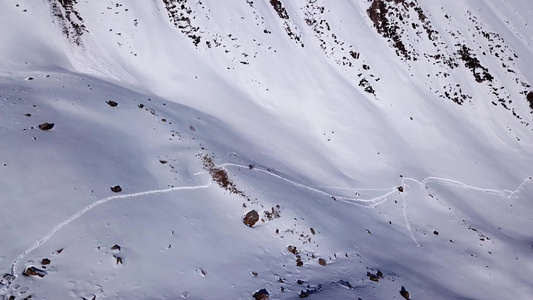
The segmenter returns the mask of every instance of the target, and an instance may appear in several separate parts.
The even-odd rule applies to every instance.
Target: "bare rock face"
[[[42,278],[42,277],[46,276],[47,273],[45,271],[32,266],[33,267],[29,267],[24,270],[23,275],[28,276],[35,277],[37,276]]]
[[[53,128],[54,127],[54,123],[45,123],[47,122],[43,123],[38,126],[40,130],[47,131]]]
[[[254,299],[256,300],[260,300],[269,299],[269,294],[267,290],[265,289],[261,289],[253,294]]]
[[[259,215],[257,211],[253,210],[247,213],[244,218],[243,221],[244,224],[250,227],[253,227],[259,219]]]

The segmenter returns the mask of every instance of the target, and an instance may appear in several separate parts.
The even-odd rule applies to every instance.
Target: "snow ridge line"
[[[405,196],[406,190],[409,186],[404,182],[411,181],[418,183],[422,189],[427,183],[439,185],[459,187],[472,190],[483,192],[502,197],[511,198],[516,198],[516,196],[527,182],[533,180],[533,177],[526,177],[515,191],[507,190],[498,190],[478,187],[466,184],[456,180],[438,177],[426,177],[420,181],[416,179],[407,177],[401,177],[401,185],[405,190],[400,193],[403,203],[403,216],[406,224],[406,228],[412,240],[416,243],[417,247],[422,247],[415,237],[407,215],[407,200]],[[270,175],[297,186],[332,198],[338,201],[366,208],[374,208],[378,205],[387,201],[389,196],[398,192],[398,185],[387,189],[363,189],[339,187],[338,189],[346,190],[389,191],[383,195],[369,199],[362,199],[339,196],[335,196],[326,192],[294,181],[274,173],[267,169],[251,168],[247,166],[231,163],[226,163],[216,166],[224,168],[228,166],[249,169]],[[373,203],[369,205],[359,204],[361,203]],[[329,187],[334,189],[334,187]]]
[[[57,225],[44,236],[23,252],[13,261],[10,270],[10,274],[13,279],[7,282],[6,291],[16,278],[17,267],[21,260],[33,251],[39,248],[57,233],[61,229],[66,226],[97,206],[101,205],[113,200],[131,198],[156,194],[168,193],[169,192],[181,190],[192,190],[209,188],[212,184],[212,179],[206,185],[192,186],[174,187],[166,189],[153,190],[128,194],[107,197],[96,201],[88,205]]]

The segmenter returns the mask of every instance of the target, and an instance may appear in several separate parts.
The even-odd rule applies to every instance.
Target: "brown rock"
[[[42,265],[49,265],[51,262],[51,260],[47,258],[43,258],[41,262]]]
[[[405,289],[406,288],[402,286],[400,291],[401,297],[402,295],[405,299],[410,300],[410,296],[408,291]]]
[[[32,266],[33,267],[29,267],[24,270],[23,275],[27,276],[31,276],[33,277],[37,276],[42,278],[43,277],[47,274],[45,271]]]
[[[43,123],[38,126],[40,130],[47,131],[53,128],[54,127],[54,123],[45,123],[47,122]]]
[[[318,263],[323,266],[326,266],[327,264],[326,260],[322,258],[319,258]]]
[[[299,254],[299,251],[298,251],[296,246],[289,245],[287,248],[287,250],[291,253],[296,255]]]
[[[399,192],[403,192],[404,190],[403,186],[398,186],[397,188]]]
[[[243,221],[244,224],[250,227],[253,227],[259,219],[259,215],[256,210],[252,210],[247,213],[244,218]]]
[[[121,251],[121,246],[120,246],[116,244],[110,248],[115,251],[116,250],[117,251]]]
[[[254,299],[256,300],[260,300],[269,299],[269,294],[267,290],[265,289],[261,289],[253,294]]]

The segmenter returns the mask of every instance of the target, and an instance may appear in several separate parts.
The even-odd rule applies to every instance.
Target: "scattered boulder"
[[[35,79],[32,77],[27,77],[25,80],[30,81]]]
[[[44,265],[49,265],[51,262],[51,260],[47,258],[43,258],[41,261],[41,264]]]
[[[400,295],[404,297],[405,299],[410,300],[410,296],[408,291],[406,290],[404,286],[402,286],[400,291]]]
[[[315,230],[312,228],[310,228],[310,232],[314,235],[316,234]]]
[[[114,186],[112,186],[111,189],[113,192],[117,193],[122,191],[122,188],[118,185]]]
[[[269,294],[267,290],[266,289],[262,289],[258,291],[256,291],[253,295],[253,296],[255,300],[260,300],[269,299]]]
[[[112,100],[110,100],[106,102],[109,106],[114,107],[118,106],[118,103]]]
[[[397,188],[399,192],[403,192],[404,190],[403,186],[398,186]]]
[[[296,255],[299,254],[299,250],[298,252],[297,247],[290,245],[287,248],[287,250],[291,253]]]
[[[530,105],[531,110],[533,110],[533,91],[531,91],[527,94],[526,98],[529,103],[529,107]]]
[[[137,106],[142,109],[143,107],[144,109],[144,103],[143,105],[142,103]]]
[[[327,264],[326,260],[322,258],[319,258],[318,263],[322,266],[326,266]]]
[[[14,275],[7,273],[5,273],[0,279],[0,285],[8,285],[12,283],[15,279],[16,277]]]
[[[54,123],[50,123],[44,122],[46,123],[43,123],[38,126],[40,130],[46,131],[50,130],[54,127]]]
[[[367,272],[367,276],[370,280],[375,282],[379,282],[379,279],[377,275],[376,277],[376,275],[369,272]]]
[[[433,231],[434,235],[439,235],[439,232],[435,230],[434,229],[434,233]]]
[[[296,255],[296,266],[301,267],[303,266],[303,262],[300,255]]]
[[[243,223],[248,226],[251,227],[253,227],[259,219],[259,215],[257,211],[255,210],[250,210],[245,216],[243,220]]]
[[[31,267],[29,267],[24,270],[23,275],[31,277],[37,277],[35,276],[41,277],[41,278],[46,276],[47,273],[43,270],[37,268],[33,266]]]
[[[122,257],[115,255],[112,256],[116,259],[116,265],[120,265],[118,264],[122,265],[123,264],[123,260]]]
[[[305,298],[309,297],[310,294],[308,290],[304,291],[302,290],[299,295],[299,298]]]
[[[122,251],[121,250],[121,246],[117,245],[116,243],[115,245],[111,247],[111,250],[118,252]]]
[[[380,281],[378,280],[383,278],[383,273],[379,270],[378,269],[376,274],[373,274],[369,272],[367,272],[367,275],[370,280],[375,282],[379,282]]]

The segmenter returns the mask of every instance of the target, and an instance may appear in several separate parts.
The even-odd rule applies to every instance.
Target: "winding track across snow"
[[[428,177],[420,181],[414,178],[402,177],[401,182],[404,192],[399,192],[397,186],[379,189],[364,189],[340,187],[328,187],[332,189],[362,191],[381,191],[386,192],[382,195],[368,199],[354,198],[342,196],[337,196],[317,188],[302,184],[277,174],[268,169],[252,168],[242,165],[230,163],[225,163],[218,166],[219,168],[236,167],[264,173],[299,187],[334,199],[338,201],[366,208],[374,208],[379,204],[387,201],[389,196],[400,193],[403,201],[403,213],[407,229],[411,237],[418,247],[421,246],[416,239],[411,228],[407,215],[407,201],[405,195],[406,190],[409,186],[405,182],[413,182],[417,184],[422,188],[427,184],[432,184],[458,187],[487,193],[502,197],[511,198],[515,197],[527,182],[533,180],[532,177],[525,178],[515,191],[489,189],[468,185],[459,181],[451,179],[435,177]],[[61,229],[68,225],[89,211],[98,206],[114,200],[137,197],[155,194],[159,194],[182,190],[192,190],[209,188],[212,184],[212,179],[207,184],[203,185],[178,187],[112,196],[98,200],[88,205],[76,213],[57,225],[44,236],[23,252],[12,262],[10,272],[4,280],[5,287],[0,291],[0,295],[6,294],[17,277],[17,268],[22,259],[45,243],[57,233]]]
[[[165,189],[147,191],[107,197],[96,201],[88,205],[57,225],[44,236],[23,252],[12,262],[10,269],[10,273],[5,279],[7,284],[4,290],[0,290],[0,295],[10,289],[11,285],[16,278],[18,263],[30,253],[40,247],[56,234],[61,229],[68,225],[89,211],[100,205],[104,204],[113,200],[131,198],[156,194],[166,193],[181,190],[188,190],[205,189],[210,187],[212,183],[211,179],[206,185],[176,187]]]

